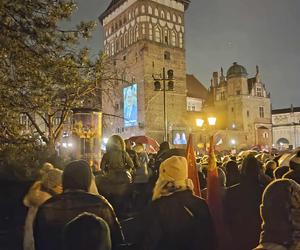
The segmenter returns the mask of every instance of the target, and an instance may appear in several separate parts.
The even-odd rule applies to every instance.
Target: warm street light
[[[202,127],[204,123],[204,120],[200,118],[198,119],[196,119],[196,124],[198,127]]]
[[[216,117],[208,117],[208,122],[210,126],[214,126],[216,123]]]
[[[233,139],[232,138],[231,143],[234,147],[236,145],[236,141],[237,140]]]
[[[172,69],[169,69],[166,75],[165,67],[163,67],[163,71],[162,78],[156,78],[154,75],[152,76],[154,80],[154,91],[163,91],[163,103],[164,123],[164,140],[167,141],[168,141],[168,127],[166,105],[166,91],[173,91],[174,89],[174,73]],[[161,81],[163,84],[163,86],[161,86]],[[166,85],[166,81],[168,81],[167,83],[167,87]]]

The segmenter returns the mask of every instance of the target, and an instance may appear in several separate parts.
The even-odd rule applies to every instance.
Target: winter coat
[[[190,190],[176,192],[168,196],[164,196],[152,202],[146,209],[137,219],[138,226],[137,227],[138,232],[136,233],[140,248],[138,249],[157,250],[208,250],[215,249],[216,240],[214,228],[211,216],[207,205],[204,200],[198,197],[194,196]]]
[[[101,163],[101,169],[108,172],[113,171],[120,171],[127,170],[131,171],[134,167],[133,161],[132,160],[128,154],[128,153],[122,150],[116,149],[112,150],[111,150],[104,154]]]
[[[119,244],[123,243],[123,235],[118,221],[112,207],[104,197],[95,195],[79,190],[70,190],[72,191],[67,191],[62,194],[55,196],[50,199],[42,205],[40,207],[37,213],[34,225],[34,230],[35,246],[36,250],[58,250],[62,249],[62,240],[61,238],[64,226],[70,221],[83,212],[90,212],[100,217],[106,221],[110,228],[113,248]]]
[[[38,207],[46,201],[51,198],[51,194],[47,192],[41,191],[41,183],[40,181],[36,181],[32,186],[25,197],[23,201],[25,206],[29,208],[28,211],[25,222],[24,234],[23,249],[26,250],[34,250],[33,225],[33,222],[36,216],[37,210],[38,212]]]
[[[295,181],[299,184],[300,184],[300,168],[298,168],[294,170],[291,170],[285,174],[284,175],[283,177],[286,178],[291,179]]]
[[[135,173],[134,182],[135,183],[147,183],[149,178],[148,168],[148,164],[149,160],[148,156],[146,152],[140,152],[142,153],[138,153],[138,156],[140,164],[140,168],[136,169]]]
[[[226,226],[229,230],[232,239],[237,239],[232,241],[231,250],[253,249],[257,244],[259,240],[260,232],[260,228],[261,222],[260,213],[259,209],[263,191],[263,187],[258,182],[241,182],[241,183],[228,188],[226,194],[224,202],[224,217]]]

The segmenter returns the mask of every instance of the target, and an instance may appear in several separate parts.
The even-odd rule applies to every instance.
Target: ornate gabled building
[[[223,69],[221,69],[220,77],[218,72],[214,72],[211,82],[210,93],[205,110],[208,113],[213,112],[217,118],[217,127],[225,148],[229,146],[233,141],[237,148],[247,148],[255,146],[259,146],[262,148],[269,148],[272,144],[272,124],[270,95],[267,91],[265,86],[262,82],[258,66],[256,68],[256,73],[255,77],[249,78],[246,68],[235,62],[228,70],[225,78]]]
[[[186,69],[184,31],[184,14],[189,5],[190,0],[112,0],[109,6],[99,18],[104,28],[104,52],[112,60],[115,71],[122,75],[122,81],[118,81],[113,88],[103,86],[107,93],[102,99],[104,118],[104,137],[118,132],[124,137],[146,134],[162,142],[164,131],[163,106],[163,91],[154,91],[153,76],[160,76],[164,67],[167,71],[172,69],[174,73],[174,91],[166,91],[166,104],[169,138],[172,130],[185,129],[186,125]]]

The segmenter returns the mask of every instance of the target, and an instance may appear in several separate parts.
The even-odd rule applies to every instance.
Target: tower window
[[[154,15],[157,16],[159,15],[158,9],[156,8],[155,7]]]
[[[182,33],[179,33],[179,47],[182,48],[183,48],[183,37]]]
[[[259,87],[257,88],[256,89],[256,93],[258,97],[263,97],[262,89],[263,88]]]
[[[169,51],[165,51],[164,54],[164,59],[166,60],[170,60],[171,59],[171,55]]]
[[[264,107],[259,107],[259,114],[260,118],[264,118]]]
[[[177,15],[173,14],[173,22],[176,22],[177,21],[176,16]]]
[[[231,111],[234,112],[234,107],[233,108],[232,106]]]
[[[176,44],[176,35],[175,31],[172,31],[171,36],[172,42],[172,46],[174,46],[175,48]]]
[[[263,134],[263,138],[267,139],[269,136],[267,132],[264,132]]]
[[[142,5],[141,10],[142,13],[145,13],[145,7],[146,6]]]
[[[170,20],[170,14],[171,13],[167,12],[167,20]]]
[[[247,111],[247,117],[251,116],[250,115],[250,113],[248,109]]]
[[[182,23],[182,19],[179,15],[178,17],[178,23],[181,24]]]
[[[161,42],[161,32],[158,26],[157,28],[156,26],[155,31],[155,41],[157,42]]]
[[[148,12],[151,16],[152,14],[152,7],[150,6],[148,6]]]
[[[165,19],[165,15],[164,11],[161,11],[161,18],[164,19]]]
[[[149,24],[149,39],[152,40],[153,40],[153,31],[152,24]]]

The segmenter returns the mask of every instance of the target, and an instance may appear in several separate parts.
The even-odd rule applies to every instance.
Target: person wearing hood
[[[291,179],[295,181],[299,184],[300,184],[300,151],[298,151],[296,155],[290,160],[290,168],[289,172],[288,172],[282,177],[286,178]]]
[[[259,239],[261,220],[259,212],[259,208],[264,187],[259,183],[260,166],[258,161],[253,155],[248,155],[243,161],[241,169],[241,178],[240,183],[228,188],[224,202],[224,217],[227,228],[228,227],[232,241],[231,250],[253,249],[256,246]]]
[[[294,181],[289,179],[281,179],[275,181],[268,185],[263,194],[262,203],[260,209],[261,217],[263,221],[262,226],[262,230],[259,244],[254,250],[296,250],[300,249],[300,185]]]
[[[109,227],[105,221],[99,217],[95,216],[94,214],[86,213],[82,213],[77,217],[70,221],[65,227],[63,231],[63,242],[64,250],[111,250],[111,243],[110,232]]]
[[[215,232],[211,216],[206,202],[193,194],[193,185],[192,180],[188,179],[187,161],[185,157],[177,156],[172,156],[161,163],[159,171],[159,177],[155,185],[153,192],[152,201],[145,210],[141,213],[137,219],[138,223],[136,237],[138,240],[138,249],[157,250],[167,249],[178,250],[197,250],[195,249],[210,250],[215,249],[216,244],[215,239]]]
[[[106,146],[106,152],[103,156],[101,163],[101,169],[109,173],[110,172],[114,172],[127,170],[131,172],[133,170],[134,166],[132,159],[130,157],[126,151],[126,148],[124,140],[118,135],[114,135],[109,138],[109,139]]]
[[[52,197],[39,207],[34,224],[33,233],[34,231],[35,246],[36,250],[58,250],[62,249],[62,240],[61,236],[65,225],[70,221],[83,212],[90,212],[100,217],[106,221],[110,229],[113,249],[115,249],[118,245],[123,243],[124,240],[120,225],[112,207],[106,199],[99,195],[94,195],[88,192],[91,184],[91,170],[89,165],[86,161],[81,160],[71,162],[65,167],[62,178],[63,189],[63,193]]]
[[[24,234],[23,249],[26,250],[34,250],[33,226],[33,222],[37,213],[39,206],[45,202],[53,196],[62,192],[62,171],[52,167],[54,166],[48,167],[51,165],[45,165],[45,163],[40,172],[41,176],[41,180],[34,183],[34,184],[30,189],[24,198],[23,202],[25,206],[29,208],[28,211],[25,222]]]
[[[240,183],[240,173],[238,167],[238,165],[235,161],[231,160],[230,160],[225,163],[224,164],[224,168],[226,175],[226,186],[229,187],[237,184]]]

